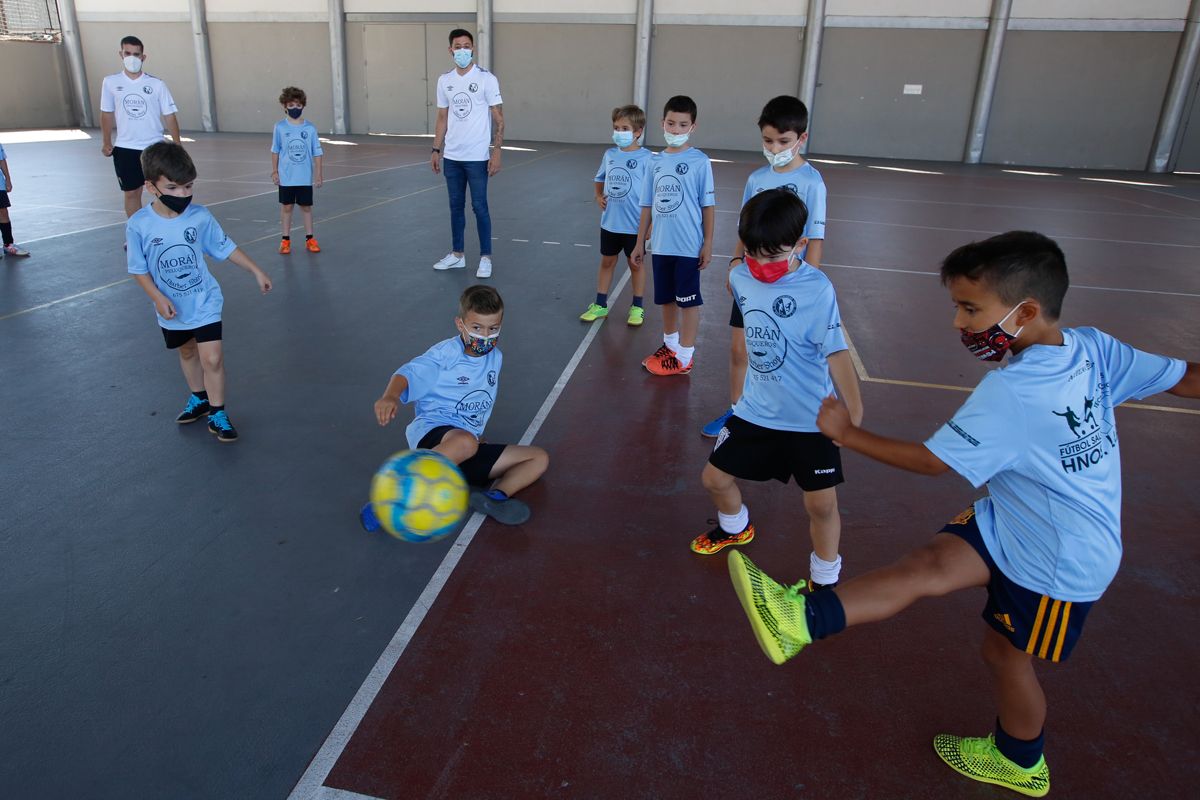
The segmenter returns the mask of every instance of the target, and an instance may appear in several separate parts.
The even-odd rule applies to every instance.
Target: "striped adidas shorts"
[[[976,522],[973,508],[969,508],[942,528],[940,532],[955,534],[969,543],[984,560],[990,571],[987,601],[981,617],[995,630],[1010,641],[1015,647],[1041,659],[1053,662],[1066,661],[1081,633],[1087,616],[1094,603],[1062,601],[1025,588],[1015,583],[1002,573],[987,550]]]

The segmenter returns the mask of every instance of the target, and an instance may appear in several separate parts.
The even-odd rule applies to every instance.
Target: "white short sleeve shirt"
[[[443,148],[443,157],[455,161],[484,161],[488,159],[492,133],[490,108],[502,104],[499,82],[495,75],[474,64],[466,74],[460,76],[456,70],[452,70],[438,77],[436,97],[438,108],[448,108],[447,133]]]
[[[104,77],[101,95],[101,111],[115,113],[116,135],[113,146],[137,150],[142,150],[150,145],[163,140],[164,129],[161,117],[178,112],[175,102],[165,83],[160,79],[143,72],[135,79],[131,79],[123,72]]]

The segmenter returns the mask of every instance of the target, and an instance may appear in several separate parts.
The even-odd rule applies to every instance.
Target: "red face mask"
[[[1004,330],[1003,325],[1022,304],[1019,304],[1012,309],[996,324],[983,331],[972,331],[965,329],[961,329],[960,334],[963,345],[978,359],[982,361],[1001,361],[1024,327],[1011,334]]]
[[[784,259],[770,262],[762,262],[750,256],[745,256],[745,262],[752,276],[760,282],[769,283],[774,283],[789,271],[791,257],[790,255]]]

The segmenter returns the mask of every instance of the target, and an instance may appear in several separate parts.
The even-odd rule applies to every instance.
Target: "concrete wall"
[[[7,128],[42,128],[74,125],[75,117],[62,46],[50,43],[6,41],[0,43],[0,76],[21,76],[19,80],[0,80],[0,124]]]

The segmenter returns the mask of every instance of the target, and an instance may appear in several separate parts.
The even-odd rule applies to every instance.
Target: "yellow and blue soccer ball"
[[[455,530],[468,509],[468,489],[465,479],[456,465],[444,456],[432,450],[410,450],[394,454],[379,468],[372,480],[370,494],[372,509],[385,530],[400,540],[415,542],[433,541],[444,537]]]

